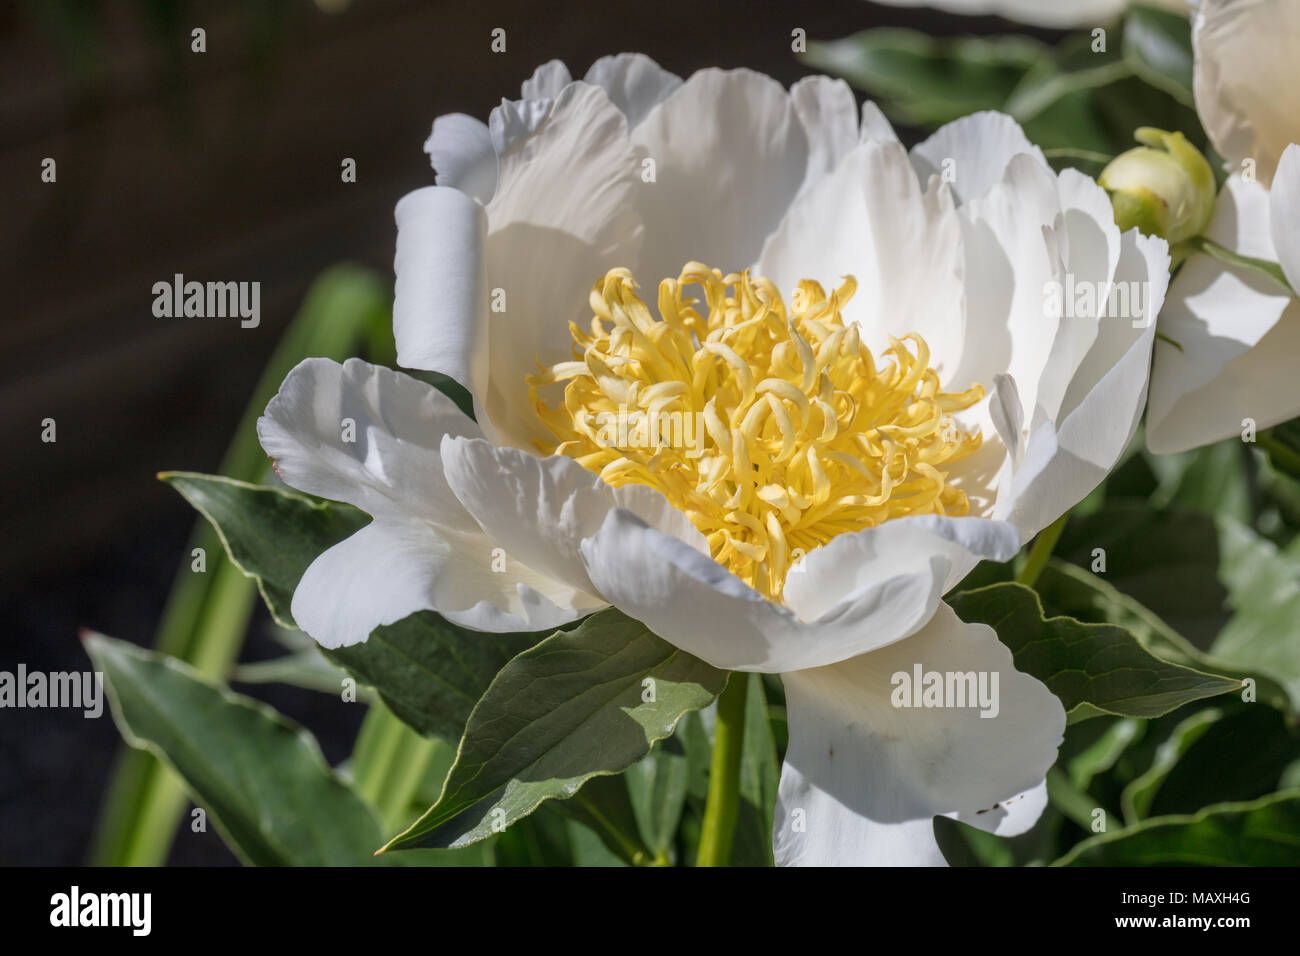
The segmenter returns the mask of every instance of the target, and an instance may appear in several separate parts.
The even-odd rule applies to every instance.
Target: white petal
[[[594,62],[584,78],[585,82],[597,85],[604,89],[613,103],[626,114],[629,129],[635,129],[653,107],[682,85],[681,78],[659,66],[652,58],[640,53],[623,53],[602,57]]]
[[[960,389],[977,382],[989,389],[998,373],[1008,373],[1014,378],[1024,406],[1023,420],[1031,422],[1038,393],[1061,322],[1044,307],[1047,289],[1064,284],[1062,237],[1064,220],[1056,177],[1041,160],[1019,153],[1006,165],[1004,178],[961,207],[966,284],[966,339],[971,345],[963,351],[961,364],[944,383]],[[957,172],[959,185],[964,173]]]
[[[489,202],[496,188],[497,170],[496,155],[488,128],[483,122],[465,114],[455,113],[441,116],[435,119],[431,133],[424,146],[436,174],[435,179],[436,185],[456,188],[484,204]]]
[[[573,81],[567,66],[560,60],[554,59],[537,67],[531,77],[522,84],[521,95],[524,100],[555,99],[565,87]]]
[[[1008,560],[1020,543],[1013,528],[983,519],[956,519],[931,516],[896,519],[871,529],[841,536],[806,557],[804,572],[792,570],[787,580],[790,607],[772,603],[712,559],[679,540],[654,529],[625,509],[610,511],[599,532],[579,545],[591,580],[604,598],[670,642],[720,668],[772,672],[827,665],[903,638],[925,624],[960,566],[969,570],[980,557]]]
[[[286,484],[308,493],[351,504],[378,518],[400,519],[417,517],[442,527],[470,531],[478,528],[446,484],[439,449],[444,435],[480,437],[479,427],[439,391],[409,376],[353,358],[341,365],[326,358],[305,359],[290,372],[258,422],[259,440]]]
[[[1037,787],[1054,761],[1066,721],[1061,703],[1037,680],[1016,670],[1010,653],[987,625],[963,623],[947,605],[940,605],[931,623],[908,639],[829,667],[784,674],[790,735],[774,820],[774,849],[778,865],[943,865],[933,834],[932,817],[941,814],[972,814],[993,808]],[[893,696],[904,692],[893,676],[902,672],[912,679],[918,664],[924,673],[985,675],[987,692],[996,674],[996,716],[982,717],[981,707],[894,707]]]
[[[835,168],[857,143],[859,138],[858,111],[856,99],[846,82],[824,76],[809,76],[798,81],[790,89],[791,100],[808,139],[809,155],[804,183],[805,187]]]
[[[538,457],[516,449],[496,447],[481,439],[448,438],[441,447],[448,483],[488,536],[513,559],[582,590],[595,592],[578,549],[581,541],[597,532],[611,508],[624,506],[667,534],[685,535],[693,548],[708,551],[702,535],[652,489],[644,488],[645,496],[621,494],[574,460],[563,456]],[[657,509],[650,499],[660,502]]]
[[[1097,338],[1075,374],[1061,407],[1061,419],[1038,421],[1011,494],[1000,495],[995,515],[1007,518],[1019,528],[1025,541],[1079,502],[1104,479],[1124,451],[1136,429],[1146,397],[1151,351],[1158,313],[1166,290],[1169,260],[1166,242],[1131,230],[1122,237],[1120,261],[1114,277],[1116,284],[1143,290],[1142,307],[1135,319],[1124,315],[1102,319]]]
[[[861,141],[866,142],[875,140],[882,141],[899,141],[892,126],[877,105],[872,101],[868,100],[863,103],[861,111],[860,134]]]
[[[1036,403],[1049,418],[1056,419],[1068,387],[1097,337],[1101,316],[1106,313],[1112,290],[1112,280],[1120,258],[1121,240],[1109,197],[1093,180],[1073,169],[1065,169],[1057,179],[1064,215],[1065,263],[1065,283],[1062,289],[1060,325],[1039,384]]]
[[[842,276],[852,274],[857,280],[857,291],[844,310],[845,320],[860,323],[864,342],[877,352],[888,346],[888,336],[919,332],[931,348],[931,363],[941,372],[945,386],[954,384],[949,378],[960,357],[964,334],[963,258],[961,225],[946,187],[922,191],[900,143],[871,141],[858,146],[831,172],[798,197],[762,251],[757,270],[774,281],[787,299],[801,279],[814,278],[830,291],[840,284]]]
[[[949,817],[1003,837],[1017,836],[1026,832],[1037,822],[1049,800],[1045,778],[1037,786],[999,802],[995,807],[971,811],[948,813]]]
[[[809,152],[807,137],[788,93],[774,80],[749,70],[722,71],[708,68],[695,74],[654,108],[632,132],[632,138],[655,163],[655,182],[642,184],[642,208],[648,235],[654,238],[647,246],[637,278],[650,290],[663,278],[677,276],[686,261],[697,260],[727,272],[748,267],[756,259],[765,237],[775,227],[804,178]]]
[[[490,313],[488,386],[477,395],[497,439],[524,448],[532,438],[549,436],[532,411],[524,378],[537,370],[537,362],[548,364],[571,358],[568,323],[589,321],[588,296],[594,282],[612,267],[635,264],[643,233],[635,204],[635,183],[639,182],[639,165],[627,138],[625,118],[598,87],[575,82],[562,90],[544,122],[500,156],[498,190],[487,208],[486,283],[501,310]]]
[[[343,366],[326,359],[307,359],[292,370],[258,424],[259,439],[286,483],[298,490],[355,505],[376,518],[370,525],[316,558],[296,590],[292,610],[301,627],[327,647],[363,642],[374,628],[423,609],[434,609],[457,623],[486,630],[537,630],[570,621],[602,604],[596,599],[511,561],[501,574],[492,570],[494,546],[448,487],[439,450],[443,436],[478,437],[478,427],[438,391],[406,375],[350,358]]]
[[[401,199],[394,210],[398,229],[395,262],[396,277],[393,316],[398,361],[403,367],[439,371],[467,387],[478,401],[486,390],[489,365],[487,282],[484,249],[487,220],[483,207],[474,199],[454,188],[438,186],[415,190]]]
[[[1194,22],[1194,89],[1197,111],[1212,141],[1231,172],[1242,172],[1242,160],[1254,160],[1256,179],[1267,187],[1271,183],[1281,154],[1288,144],[1300,140],[1300,86],[1295,81],[1296,62],[1300,59],[1300,6],[1290,0],[1203,0]]]
[[[968,202],[981,196],[1002,179],[1011,159],[1020,154],[1029,154],[1046,167],[1046,161],[1038,147],[1032,144],[1015,121],[1005,114],[987,111],[963,117],[944,126],[912,150],[912,161],[921,180],[951,169],[953,190],[961,202]]]
[[[525,569],[495,573],[491,565],[491,546],[485,537],[440,531],[417,520],[377,520],[320,555],[310,565],[295,590],[291,608],[295,620],[303,630],[325,647],[341,647],[365,641],[375,628],[396,622],[417,611],[433,610],[461,626],[493,632],[537,631],[557,627],[600,607],[599,602],[574,600],[579,595]],[[556,606],[553,597],[570,606]]]
[[[1277,252],[1278,260],[1293,290],[1300,290],[1300,145],[1290,144],[1284,152],[1270,191],[1270,219],[1273,244]]]
[[[1160,331],[1182,347],[1162,341],[1156,343],[1147,421],[1147,446],[1156,453],[1170,453],[1217,441],[1241,432],[1243,418],[1251,418],[1263,429],[1294,415],[1295,402],[1282,382],[1294,352],[1285,351],[1291,336],[1285,327],[1295,302],[1280,285],[1255,271],[1226,265],[1206,255],[1194,255],[1185,262],[1172,283],[1160,323]],[[1271,237],[1269,195],[1260,185],[1230,176],[1219,196],[1207,236],[1240,255],[1277,261]]]

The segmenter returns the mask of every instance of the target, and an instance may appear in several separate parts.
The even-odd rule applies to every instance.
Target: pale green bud
[[[1164,238],[1173,244],[1198,235],[1208,226],[1213,212],[1216,190],[1212,169],[1204,157],[1181,133],[1143,127],[1135,131],[1135,140],[1144,144],[1119,155],[1103,171],[1097,182],[1110,194],[1117,225],[1124,231],[1134,227],[1147,234]]]

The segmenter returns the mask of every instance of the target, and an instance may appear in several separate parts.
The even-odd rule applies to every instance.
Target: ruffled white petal
[[[960,202],[968,202],[983,195],[1004,178],[1004,174],[1013,157],[1026,153],[1038,160],[1042,167],[1048,166],[1040,150],[1030,142],[1014,119],[1002,113],[986,111],[966,116],[945,125],[913,149],[911,159],[922,182],[932,175],[946,176]]]
[[[1072,379],[1061,406],[1060,418],[1054,421],[1039,414],[1010,494],[1000,494],[995,514],[1014,523],[1026,540],[1083,499],[1110,472],[1135,432],[1146,399],[1150,357],[1158,314],[1167,288],[1169,257],[1166,242],[1131,230],[1122,237],[1120,260],[1113,280],[1141,290],[1141,309],[1131,318],[1127,315],[1103,318],[1095,341]]]
[[[579,545],[590,579],[600,595],[624,612],[641,621],[666,640],[720,668],[768,672],[780,672],[827,665],[898,640],[916,631],[929,619],[949,582],[983,557],[1007,561],[1020,545],[1016,531],[1007,524],[985,520],[929,516],[894,519],[877,527],[840,536],[805,558],[805,571],[791,570],[786,582],[788,607],[770,602],[708,556],[655,529],[625,509],[610,511],[599,532]]]
[[[491,539],[511,557],[531,567],[545,569],[550,576],[587,592],[595,592],[578,549],[582,540],[596,534],[611,509],[624,506],[662,532],[678,537],[697,549],[708,552],[704,537],[654,490],[635,486],[616,490],[569,457],[555,456],[540,458],[521,450],[497,447],[481,439],[447,438],[441,446],[447,479],[458,498]]]
[[[543,100],[556,98],[567,85],[573,81],[567,66],[560,60],[554,59],[537,67],[531,77],[521,85],[521,95],[524,100]]]
[[[431,133],[424,146],[435,172],[435,181],[439,186],[452,187],[472,197],[482,204],[489,202],[496,188],[497,172],[497,161],[488,127],[481,121],[465,114],[455,113],[441,116],[435,119]]]
[[[637,277],[652,290],[661,278],[677,276],[686,261],[697,260],[730,272],[753,264],[767,235],[772,231],[803,181],[809,154],[808,139],[788,92],[773,80],[752,70],[700,70],[658,104],[632,132],[632,139],[654,163],[655,181],[642,183],[641,208],[649,238]]]
[[[855,275],[858,289],[844,310],[844,319],[860,323],[864,342],[878,353],[888,347],[888,337],[920,332],[932,350],[930,361],[939,371],[946,387],[964,388],[949,377],[960,359],[964,338],[964,311],[962,229],[947,188],[921,189],[902,146],[895,141],[871,141],[857,145],[837,167],[797,198],[763,249],[756,269],[775,282],[787,299],[802,278],[814,278],[830,291],[839,285],[844,275]]]
[[[585,82],[600,86],[616,106],[625,113],[629,130],[636,128],[653,107],[665,99],[683,83],[680,77],[664,69],[648,56],[640,53],[623,53],[602,57],[594,62],[585,76]]]
[[[842,80],[821,76],[810,76],[799,80],[790,88],[790,96],[796,113],[808,139],[809,153],[804,183],[805,187],[835,168],[857,143],[859,138],[858,111],[856,100],[849,86]]]
[[[443,436],[479,437],[479,428],[440,392],[408,376],[352,358],[342,366],[327,359],[307,359],[292,370],[258,424],[259,439],[285,482],[298,490],[355,505],[376,518],[369,526],[317,557],[296,590],[292,610],[300,626],[322,644],[333,647],[364,641],[375,627],[401,619],[416,610],[432,609],[465,626],[497,631],[527,631],[557,626],[602,605],[601,601],[514,561],[494,571],[495,546],[447,486],[440,449]]]
[[[1193,41],[1195,58],[1194,89],[1197,111],[1207,132],[1230,172],[1241,173],[1243,160],[1253,160],[1256,179],[1266,187],[1271,183],[1283,150],[1292,142],[1300,141],[1300,85],[1295,82],[1296,65],[1300,58],[1300,5],[1290,0],[1202,0],[1194,22]]]
[[[529,403],[525,377],[537,370],[537,361],[547,364],[571,358],[568,322],[589,320],[588,296],[594,282],[610,268],[636,263],[642,238],[641,222],[634,201],[639,165],[628,141],[625,118],[599,87],[574,82],[561,90],[544,122],[499,157],[499,185],[487,209],[488,231],[484,246],[490,307],[487,385],[475,394],[498,441],[529,448],[531,439],[546,436]]]
[[[1037,680],[1016,670],[1010,653],[987,625],[963,623],[947,605],[941,605],[928,625],[910,638],[832,666],[784,675],[790,736],[774,818],[774,850],[778,865],[942,865],[944,861],[933,836],[932,818],[943,813],[974,817],[982,809],[994,814],[1004,801],[1012,801],[1007,813],[1022,824],[1030,814],[1018,809],[1037,788],[1055,759],[1066,722],[1062,704]],[[914,675],[917,664],[925,672],[986,675],[985,690],[992,690],[992,675],[997,674],[996,716],[981,717],[981,707],[895,707],[894,693],[903,693],[895,674]]]

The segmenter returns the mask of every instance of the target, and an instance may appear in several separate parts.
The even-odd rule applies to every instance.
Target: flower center
[[[725,275],[694,261],[659,285],[657,320],[638,296],[630,270],[614,268],[595,284],[589,299],[594,314],[588,331],[570,322],[574,358],[527,376],[531,405],[557,441],[536,443],[542,453],[568,455],[612,485],[641,484],[659,491],[703,533],[714,558],[768,597],[780,599],[788,570],[807,553],[839,535],[909,514],[965,515],[968,499],[942,469],[979,449],[981,432],[960,430],[949,413],[970,407],[984,396],[979,384],[962,393],[941,393],[938,375],[929,365],[929,347],[919,335],[909,335],[916,353],[892,336],[886,354],[894,359],[878,368],[855,323],[846,325],[840,313],[857,286],[851,276],[829,298],[817,281],[801,280],[788,311],[771,281],[745,273]],[[540,387],[566,381],[562,404],[552,409],[537,395]],[[706,315],[682,291],[690,284],[702,288]]]

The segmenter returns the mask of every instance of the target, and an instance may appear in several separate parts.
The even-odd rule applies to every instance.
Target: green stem
[[[381,701],[376,700],[367,713],[354,750],[352,769],[355,788],[360,796],[374,807],[386,832],[394,832],[410,821],[411,805],[440,745],[437,740],[424,737],[399,720]]]
[[[1203,236],[1198,236],[1185,241],[1191,249],[1203,252],[1224,263],[1251,269],[1269,277],[1282,287],[1288,294],[1293,296],[1297,294],[1288,281],[1280,265],[1272,261],[1241,255],[1230,250]]]
[[[1015,578],[1017,582],[1028,587],[1034,586],[1051,555],[1068,521],[1068,511],[1049,526],[1039,533],[1035,539],[1025,564]]]
[[[573,799],[582,806],[588,821],[596,823],[613,842],[620,856],[632,866],[665,866],[669,863],[665,856],[656,856],[646,847],[639,837],[626,832],[602,810],[598,803],[579,790]]]
[[[725,866],[729,864],[739,808],[739,780],[743,748],[747,690],[749,682],[749,674],[733,672],[718,700],[717,713],[708,793],[696,866]]]

